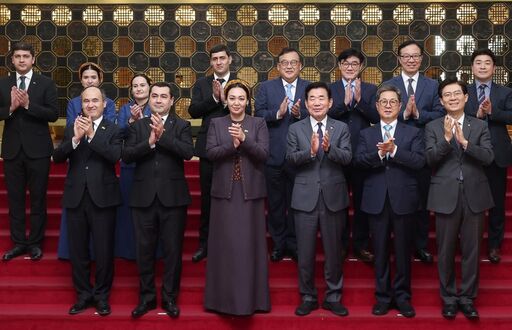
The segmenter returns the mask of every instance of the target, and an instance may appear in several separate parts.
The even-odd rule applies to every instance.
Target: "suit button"
[[[85,169],[88,170],[88,166],[86,166]]]

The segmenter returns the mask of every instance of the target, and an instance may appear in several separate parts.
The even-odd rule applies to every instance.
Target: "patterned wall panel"
[[[128,85],[135,72],[145,72],[155,81],[165,80],[171,83],[176,97],[176,109],[186,119],[193,84],[200,77],[210,73],[208,51],[216,43],[226,43],[233,52],[232,68],[244,79],[257,88],[259,82],[276,77],[275,58],[282,48],[289,46],[298,49],[304,60],[302,75],[305,79],[331,81],[340,79],[335,56],[346,47],[359,47],[368,58],[362,74],[364,80],[379,84],[400,72],[395,51],[400,42],[411,39],[419,40],[426,49],[422,67],[426,74],[438,79],[453,75],[471,82],[470,55],[476,47],[490,47],[498,56],[497,81],[509,85],[509,72],[512,68],[511,40],[512,36],[511,2],[386,3],[304,4],[300,3],[286,4],[261,3],[247,4],[107,4],[56,4],[0,4],[0,75],[7,75],[11,67],[9,52],[11,43],[22,40],[32,43],[37,51],[36,70],[51,77],[56,81],[59,92],[60,114],[64,116],[66,102],[81,91],[76,69],[85,61],[97,61],[105,70],[104,89],[120,106],[129,99]]]

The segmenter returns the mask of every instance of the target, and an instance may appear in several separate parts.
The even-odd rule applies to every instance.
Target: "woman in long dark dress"
[[[258,311],[270,311],[270,300],[268,280],[268,268],[264,204],[266,193],[264,173],[264,165],[269,153],[269,143],[268,132],[265,121],[245,114],[246,106],[250,99],[250,92],[246,84],[239,80],[229,81],[225,88],[227,104],[230,113],[226,116],[212,119],[208,132],[206,150],[207,156],[213,163],[213,176],[211,194],[210,228],[208,242],[208,253],[204,307],[208,310],[235,315],[250,315]]]

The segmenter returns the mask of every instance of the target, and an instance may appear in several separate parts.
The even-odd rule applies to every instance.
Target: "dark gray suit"
[[[286,159],[296,169],[296,173],[291,202],[291,207],[294,212],[298,251],[299,288],[303,301],[317,301],[317,291],[314,284],[315,264],[315,249],[317,232],[320,227],[325,256],[325,263],[324,274],[327,285],[325,301],[336,302],[340,300],[343,280],[342,271],[342,249],[341,236],[346,220],[346,214],[345,210],[349,204],[347,185],[342,166],[350,163],[352,156],[349,130],[346,124],[327,117],[326,129],[329,133],[331,145],[329,151],[320,156],[311,157],[310,153],[312,130],[310,119],[306,118],[290,126],[287,138],[288,142]]]
[[[436,213],[436,231],[438,251],[438,266],[441,298],[445,304],[469,304],[476,297],[478,288],[480,246],[483,226],[484,211],[494,205],[491,193],[483,166],[490,164],[495,159],[486,122],[466,115],[463,124],[463,133],[468,142],[465,152],[457,144],[454,137],[450,143],[444,139],[444,118],[439,118],[426,125],[425,134],[426,154],[427,162],[432,168],[434,173],[432,177],[428,197],[427,208]],[[459,293],[457,293],[455,277],[455,257],[458,235],[461,237],[460,243],[462,258],[462,281]]]

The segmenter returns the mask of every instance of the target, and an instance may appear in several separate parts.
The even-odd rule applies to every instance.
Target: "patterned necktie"
[[[414,90],[412,84],[414,80],[413,78],[409,78],[408,80],[409,84],[408,83],[407,93],[409,97],[413,95],[414,95]]]
[[[355,100],[355,86],[351,84],[352,101],[351,101],[350,105],[350,109],[353,109],[355,106],[356,101]]]
[[[323,157],[324,151],[322,147],[323,135],[322,126],[322,122],[318,122],[317,125],[318,126],[317,133],[319,137],[319,148],[317,152],[317,156],[320,160]]]
[[[286,95],[290,102],[288,104],[288,109],[290,112],[293,105],[293,101],[292,89],[293,85],[291,84],[286,84]]]
[[[388,124],[386,125],[383,126],[383,127],[385,131],[383,138],[383,141],[386,142],[391,138],[391,132],[392,126]],[[386,159],[389,159],[389,152],[387,152],[386,155]]]
[[[480,105],[485,99],[485,88],[488,86],[484,84],[481,84],[479,87],[478,101]]]
[[[27,77],[23,76],[20,76],[20,80],[19,89],[24,90],[26,90],[25,78]]]

